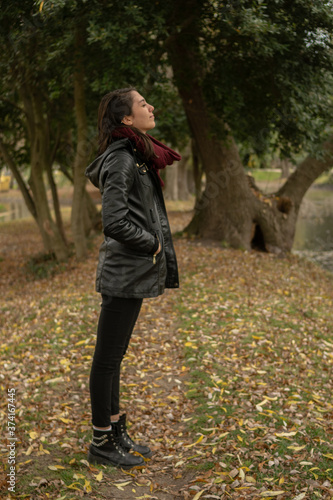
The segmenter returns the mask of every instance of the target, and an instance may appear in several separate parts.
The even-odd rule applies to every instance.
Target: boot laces
[[[125,426],[121,425],[120,429],[121,433],[121,434],[127,445],[133,446],[135,444],[133,440],[130,437],[127,432],[127,430]]]
[[[124,457],[126,456],[125,452],[121,446],[120,443],[119,437],[114,435],[113,435],[109,437],[111,437],[111,439],[112,443],[120,454]]]

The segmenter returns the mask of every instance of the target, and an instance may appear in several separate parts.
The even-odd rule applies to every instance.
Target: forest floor
[[[154,455],[142,468],[128,471],[87,464],[87,451],[91,437],[89,391],[88,382],[100,304],[99,296],[94,291],[95,272],[101,235],[90,238],[89,259],[78,264],[73,257],[65,264],[58,265],[42,256],[42,244],[34,222],[27,219],[0,224],[0,319],[1,451],[3,469],[0,475],[0,497],[40,500],[109,499],[195,500],[202,499],[333,499],[333,337],[333,278],[331,274],[294,255],[281,258],[267,254],[226,249],[212,242],[175,237],[175,246],[179,261],[181,289],[167,291],[161,298],[145,300],[122,370],[122,399],[128,415],[130,436],[153,447]],[[169,202],[169,217],[174,232],[181,230],[192,215]],[[10,494],[10,477],[16,493]]]

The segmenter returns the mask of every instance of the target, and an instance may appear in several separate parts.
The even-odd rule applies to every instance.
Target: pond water
[[[333,273],[333,189],[311,188],[307,193],[302,203],[298,220],[293,248],[293,252],[300,254],[316,262]]]
[[[307,193],[302,203],[296,229],[295,239],[293,248],[293,252],[304,256],[316,262],[323,267],[333,272],[333,189],[328,189],[313,187]],[[10,200],[6,198],[7,192],[5,196],[0,196],[0,204],[5,211],[0,211],[0,223],[11,220],[29,217],[30,213],[21,199],[16,199]]]

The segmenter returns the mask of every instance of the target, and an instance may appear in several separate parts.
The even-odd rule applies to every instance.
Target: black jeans
[[[121,363],[125,354],[137,319],[142,305],[142,299],[130,298],[122,298],[108,297],[103,295],[97,333],[97,339],[93,361],[90,376],[90,390],[92,413],[92,424],[98,427],[106,427],[110,425],[110,416],[119,414],[120,370]]]

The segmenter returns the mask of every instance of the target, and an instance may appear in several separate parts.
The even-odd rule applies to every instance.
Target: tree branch
[[[294,172],[289,177],[285,183],[276,194],[279,196],[289,197],[298,208],[306,192],[317,178],[324,172],[333,166],[333,137],[323,144],[323,149],[324,155],[322,159],[317,159],[309,156],[302,161]]]

